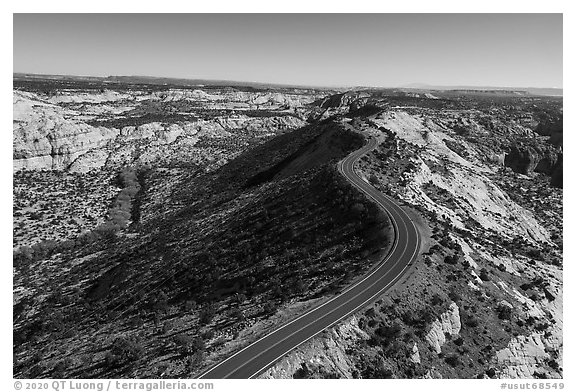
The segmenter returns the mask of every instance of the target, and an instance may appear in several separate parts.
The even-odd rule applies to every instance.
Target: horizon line
[[[367,88],[386,88],[413,89],[434,89],[443,90],[474,89],[485,89],[508,90],[515,91],[523,89],[546,89],[563,90],[563,87],[549,86],[544,87],[524,86],[506,86],[490,85],[458,84],[437,84],[414,82],[403,85],[390,86],[374,85],[313,85],[294,83],[245,80],[224,79],[195,77],[183,77],[150,75],[108,75],[104,76],[100,75],[72,74],[62,74],[27,72],[13,71],[13,78],[16,74],[25,75],[88,78],[95,78],[102,79],[118,77],[133,78],[168,79],[187,81],[200,81],[215,82],[238,83],[267,85],[283,87],[315,88],[328,89],[344,89]]]

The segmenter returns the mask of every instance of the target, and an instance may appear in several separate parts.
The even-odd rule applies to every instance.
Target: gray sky
[[[137,14],[14,14],[14,72],[103,76],[114,75],[142,75],[337,86],[398,86],[413,83],[444,85],[477,85],[523,87],[562,87],[562,14]]]

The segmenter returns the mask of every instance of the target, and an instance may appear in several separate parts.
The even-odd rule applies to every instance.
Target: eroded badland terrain
[[[355,170],[380,191],[396,199],[417,223],[423,242],[420,257],[400,282],[369,306],[290,352],[260,377],[317,378],[562,378],[562,98],[507,91],[325,90],[301,88],[201,85],[189,86],[116,80],[47,79],[15,76],[13,97],[14,233],[14,377],[102,377],[166,378],[193,377],[270,331],[334,295],[366,273],[387,252],[394,234],[387,214],[343,178],[335,164],[373,137],[380,145],[361,159]]]

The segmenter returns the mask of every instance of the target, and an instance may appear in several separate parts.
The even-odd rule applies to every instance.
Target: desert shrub
[[[390,325],[382,325],[375,330],[374,331],[374,336],[369,340],[369,344],[375,346],[379,345],[383,347],[389,346],[392,342],[396,340],[400,337],[402,330],[401,325],[397,322],[395,322]]]
[[[301,367],[294,372],[293,377],[295,379],[306,379],[311,378],[312,374],[312,373],[309,369],[306,363],[302,362]]]
[[[460,294],[453,288],[450,291],[448,297],[449,295],[450,300],[454,301],[455,302],[460,301],[462,298]]]
[[[173,341],[178,349],[182,355],[192,354],[194,351],[192,347],[193,337],[187,334],[181,333],[183,334],[178,334],[173,337]]]
[[[466,325],[473,328],[478,327],[479,323],[478,319],[473,316],[468,316],[465,321],[465,325]]]
[[[508,306],[501,304],[497,307],[498,318],[504,320],[510,320],[511,318],[512,312],[512,308]]]
[[[453,367],[456,367],[462,364],[458,356],[454,354],[453,354],[451,355],[450,355],[445,358],[445,362],[449,365]]]
[[[202,309],[199,316],[199,323],[202,325],[206,325],[210,323],[212,321],[216,314],[216,309],[214,305],[213,304],[209,304],[202,308]]]
[[[456,265],[459,259],[458,255],[454,254],[455,255],[449,255],[445,256],[444,261],[446,263],[452,265]]]
[[[144,350],[140,342],[135,336],[127,337],[129,336],[122,336],[115,339],[112,344],[111,349],[106,353],[105,362],[109,367],[117,367],[135,361],[140,358]]]
[[[434,306],[438,306],[443,304],[444,303],[444,299],[438,294],[435,294],[432,296],[431,303]]]
[[[95,236],[91,238],[86,238],[89,240],[93,240],[96,238],[100,238],[109,239],[114,238],[120,227],[112,222],[109,221],[104,223],[95,228],[94,231]]]
[[[184,304],[184,310],[188,312],[192,311],[196,309],[197,305],[196,301],[192,300],[186,300]]]
[[[391,370],[385,367],[383,360],[380,358],[376,357],[361,365],[364,367],[361,371],[362,378],[367,379],[388,379],[393,378],[393,374]]]
[[[402,320],[406,325],[413,326],[418,323],[418,319],[413,311],[410,309],[403,313],[402,317]]]
[[[200,366],[201,366],[204,361],[205,355],[206,354],[202,351],[197,351],[191,355],[187,358],[186,364],[189,369],[195,369]]]
[[[544,293],[545,296],[548,301],[554,301],[556,297],[547,289],[543,289]]]
[[[275,302],[273,301],[266,301],[263,306],[263,309],[264,313],[269,314],[273,314],[276,312],[277,308],[277,306]]]
[[[208,331],[204,331],[201,335],[202,339],[206,340],[204,341],[212,339],[214,336],[215,335],[213,330],[206,330]]]
[[[42,374],[43,370],[42,366],[39,364],[36,364],[32,365],[28,373],[28,377],[33,378],[37,378]]]
[[[245,316],[241,309],[236,308],[231,311],[230,315],[234,320],[239,321],[243,321],[245,320]]]
[[[351,207],[351,211],[357,216],[361,216],[364,213],[366,209],[363,203],[356,203]]]
[[[152,304],[152,309],[159,311],[165,312],[168,308],[168,296],[164,291],[160,290],[156,296],[154,298]]]
[[[538,260],[542,260],[543,258],[542,252],[536,248],[532,247],[529,247],[526,252],[527,256],[533,259]]]
[[[551,359],[548,361],[548,365],[553,369],[557,371],[559,371],[560,367],[558,362],[556,360],[552,359]]]

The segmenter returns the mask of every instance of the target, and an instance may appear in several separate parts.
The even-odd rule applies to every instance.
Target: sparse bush
[[[457,367],[461,365],[461,361],[457,355],[453,354],[451,355],[450,355],[445,358],[445,362],[449,365],[453,367]]]
[[[444,303],[444,299],[438,294],[437,293],[432,296],[431,303],[434,306],[438,306],[443,304]]]
[[[201,310],[199,318],[199,323],[202,325],[206,325],[210,323],[212,321],[216,314],[216,309],[214,305],[212,304],[208,304]]]
[[[453,288],[452,287],[449,293],[449,297],[453,302],[457,302],[461,300],[462,298],[460,294]]]
[[[455,265],[457,264],[459,259],[458,255],[454,254],[455,255],[449,255],[445,256],[444,261],[446,263],[451,265]]]
[[[478,319],[473,316],[470,316],[466,319],[465,324],[468,326],[474,328],[478,327],[479,323]]]
[[[112,344],[110,351],[106,352],[105,363],[110,367],[115,367],[124,365],[128,363],[136,361],[142,354],[144,350],[142,346],[136,337],[121,336],[121,337],[116,338]]]
[[[510,320],[511,318],[512,312],[512,308],[506,305],[502,304],[500,304],[497,308],[498,318],[502,320]]]
[[[193,338],[189,335],[185,334],[178,334],[173,337],[173,340],[181,354],[184,355],[190,354],[194,352],[193,348],[192,347]]]
[[[204,363],[205,353],[202,351],[197,351],[188,357],[186,362],[187,366],[190,370],[195,369],[202,365],[203,361]]]
[[[372,345],[381,345],[382,347],[386,347],[399,338],[401,334],[402,330],[401,325],[397,322],[395,322],[390,325],[383,325],[379,327],[374,331],[374,335],[371,340]]]
[[[560,369],[559,363],[554,359],[550,359],[548,362],[548,365],[554,370],[559,371]]]
[[[266,301],[264,304],[263,309],[264,313],[269,314],[273,314],[276,312],[277,308],[277,306],[275,302],[273,301]]]
[[[311,378],[312,374],[312,373],[308,368],[307,364],[303,362],[302,361],[300,368],[295,371],[297,372],[294,372],[293,377],[295,379],[306,379]]]

